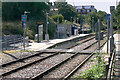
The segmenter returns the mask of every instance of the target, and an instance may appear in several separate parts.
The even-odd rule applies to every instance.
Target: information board
[[[25,23],[26,23],[27,19],[27,15],[22,15],[21,18],[22,22]]]

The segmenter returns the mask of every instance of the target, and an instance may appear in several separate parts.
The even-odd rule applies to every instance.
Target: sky
[[[74,6],[87,5],[94,5],[97,10],[100,11],[98,10],[104,11],[108,13],[110,13],[110,6],[116,6],[116,1],[119,2],[120,0],[67,0],[65,1],[69,3],[67,4],[70,4]],[[52,2],[57,1],[55,0],[49,0]],[[118,4],[118,3],[117,2],[117,4]]]

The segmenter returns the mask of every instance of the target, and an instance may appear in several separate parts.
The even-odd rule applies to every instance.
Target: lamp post
[[[110,6],[110,14],[111,12],[110,21],[110,57],[112,54],[112,52],[114,48],[114,43],[113,30],[113,13],[115,9],[115,6]]]
[[[49,37],[48,30],[48,23],[49,25],[48,18],[48,14],[50,14],[46,12],[46,29],[45,40],[49,41]]]
[[[100,32],[101,34],[100,27],[100,20],[98,18],[98,49],[100,53]]]
[[[108,54],[109,44],[109,20],[107,20],[107,52]]]
[[[72,16],[70,21],[72,22],[72,18],[73,18]]]
[[[24,31],[23,38],[24,36],[23,41],[23,45],[25,51],[25,39],[26,33],[25,32],[27,19],[27,15],[26,14],[31,12],[25,11],[24,10],[24,15],[21,16],[22,24],[24,28]]]
[[[60,31],[58,27],[60,26],[58,26],[59,22],[59,17],[60,15],[58,13],[57,18],[57,22],[58,34],[58,38],[60,38]]]
[[[94,17],[92,17],[92,32],[94,32],[93,28],[94,29],[93,23],[94,25]]]

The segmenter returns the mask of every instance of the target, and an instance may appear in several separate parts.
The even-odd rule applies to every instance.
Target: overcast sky
[[[94,5],[97,10],[101,10],[106,12],[109,13],[110,13],[110,6],[116,6],[116,1],[119,2],[120,0],[65,0],[69,3],[68,4],[74,5],[72,6],[76,5],[74,6],[87,5]],[[55,0],[49,0],[52,2],[57,1]]]

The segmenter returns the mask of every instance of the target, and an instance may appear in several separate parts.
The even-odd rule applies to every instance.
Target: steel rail
[[[43,53],[44,52],[38,51],[37,50],[36,54],[31,55],[20,59],[17,59],[17,60],[6,63],[5,63],[1,65],[0,66],[0,67],[4,67],[15,63],[18,62],[22,61],[29,58],[36,56]],[[88,41],[94,38],[91,38],[85,41],[83,41],[83,43]],[[90,35],[85,35],[87,36],[92,35],[94,34],[88,34]],[[84,38],[86,36],[81,37]],[[80,41],[82,41],[81,39]],[[58,44],[59,44],[59,43],[58,42]],[[54,45],[53,44],[53,46],[54,46]],[[72,47],[71,46],[71,48],[72,48]]]
[[[48,58],[56,55],[60,53],[58,52],[56,53],[55,53],[46,57],[40,59],[35,61],[21,66],[9,71],[2,74],[0,76],[6,76],[12,73],[22,69],[32,65],[39,62],[44,60]]]
[[[36,75],[31,78],[31,80],[36,80],[41,78],[49,72],[57,67],[61,65],[67,61],[71,59],[69,58],[72,58],[78,55],[79,53],[76,52],[76,53],[63,61],[55,65],[47,70],[46,70],[43,72]],[[95,43],[97,42],[92,43],[91,45],[89,45],[83,49],[84,50],[89,47]],[[81,51],[82,51],[83,50],[81,50]]]
[[[60,52],[56,52],[56,54],[51,55],[44,58],[38,60],[30,63],[22,66],[9,71],[2,74],[0,75],[2,76],[6,76],[12,73],[24,68],[29,66],[38,62],[46,59],[53,56],[58,54]],[[39,55],[40,53],[37,53],[28,57],[23,58],[12,62],[1,65],[4,67],[15,63],[19,62],[23,60],[25,60],[32,57]],[[85,49],[89,47],[90,46],[92,45],[90,45],[85,48]],[[40,52],[42,53],[44,52]],[[90,39],[91,41],[91,38]],[[93,42],[93,44],[94,44],[94,43]]]
[[[66,80],[79,69],[87,60],[88,62],[88,58],[89,60],[95,53],[94,52],[99,48],[96,48],[90,55],[79,64],[69,73],[62,79],[65,80]],[[105,46],[104,45],[107,41],[107,40],[100,46],[101,47]]]
[[[23,60],[33,57],[40,54],[40,53],[43,53],[39,51],[36,52],[37,53],[20,59],[18,59],[14,61],[11,61],[12,62],[4,63],[4,64],[0,65],[1,67],[4,67],[14,63],[13,64],[17,62],[19,62]],[[81,38],[84,38],[85,36],[81,37]],[[86,35],[86,36],[89,36],[89,35]],[[60,44],[60,43],[57,43],[57,44]],[[55,46],[56,44],[52,46]],[[82,41],[82,40],[79,40]],[[91,35],[91,34],[90,34]]]
[[[16,71],[25,68],[25,67],[29,66],[38,62],[46,59],[48,58],[55,55],[55,54],[49,56],[39,60],[40,60],[33,62],[24,66],[21,66],[21,67],[17,68],[6,73],[2,74],[2,76],[6,76],[6,75],[9,75],[11,73]],[[21,61],[21,60],[27,59],[28,57],[14,61],[13,62],[7,64],[4,64],[2,66],[5,66],[9,64],[11,64],[18,61]],[[29,56],[29,59],[30,57],[33,57],[33,55]],[[38,55],[38,54],[34,54],[34,56]],[[91,46],[92,44],[88,46]],[[55,53],[58,54],[58,53]],[[94,44],[94,43],[93,43]],[[40,54],[40,53],[39,54]]]

